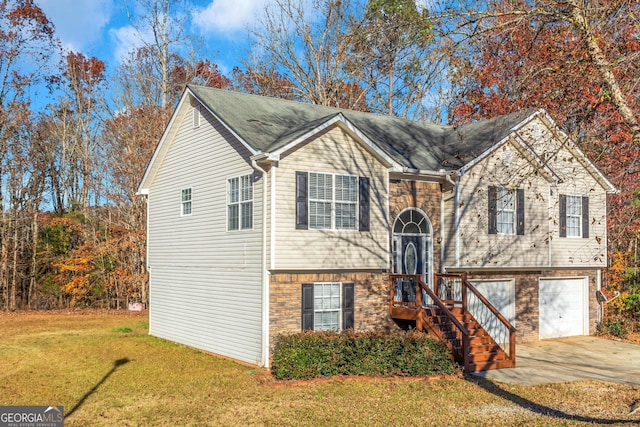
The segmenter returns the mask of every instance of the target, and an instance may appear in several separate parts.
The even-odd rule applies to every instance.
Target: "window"
[[[582,227],[581,228],[582,210],[582,198],[577,196],[572,196],[566,195],[566,225],[567,237],[581,237]]]
[[[588,197],[561,194],[559,197],[560,223],[560,237],[588,238],[589,234],[589,215],[588,210],[589,208]]]
[[[252,175],[245,175],[238,177],[230,178],[227,182],[228,230],[231,231],[249,229],[253,228],[253,186]]]
[[[309,227],[313,229],[328,229],[332,228],[332,215],[333,193],[333,175],[317,173],[309,173]]]
[[[489,234],[524,235],[524,189],[509,189],[502,187],[498,187],[490,186],[488,190],[489,202],[488,200],[489,216]]]
[[[191,187],[186,189],[181,190],[181,213],[183,216],[186,215],[191,215],[192,213],[192,191]]]
[[[356,230],[356,213],[358,197],[358,178],[355,176],[335,175],[335,229],[345,229]]]
[[[200,125],[200,108],[201,107],[197,106],[192,109],[193,116],[193,127],[194,129],[199,127]]]
[[[354,314],[354,283],[329,282],[318,282],[314,283],[302,283],[302,330],[337,330],[353,328],[354,322],[353,316]]]
[[[365,177],[359,177],[352,175],[341,175],[326,173],[308,172],[296,172],[296,229],[337,229],[369,231],[369,179]]]
[[[497,191],[497,234],[515,234],[515,205],[516,205],[514,192],[504,188],[499,188]]]

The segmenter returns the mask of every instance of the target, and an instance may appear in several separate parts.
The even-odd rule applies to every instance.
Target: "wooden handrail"
[[[510,322],[481,294],[471,283],[465,280],[465,287],[472,291],[476,296],[503,324],[512,332],[516,332],[516,328],[512,326]]]
[[[427,293],[440,309],[456,327],[462,333],[462,354],[465,371],[467,371],[469,367],[470,347],[470,335],[469,331],[453,314],[427,284],[423,281],[421,275],[416,277],[419,288],[421,288]]]
[[[513,360],[515,360],[516,345],[515,338],[516,329],[476,288],[466,279],[466,275],[464,275],[462,280],[463,284],[463,305],[464,307],[467,299],[466,292],[464,292],[465,288],[469,290],[491,311],[494,316],[498,318],[509,331],[509,357]]]
[[[417,281],[418,285],[429,295],[442,311],[451,321],[463,334],[468,336],[469,332],[467,329],[453,314],[433,291],[422,279],[418,274]]]
[[[394,287],[394,279],[414,279],[416,284],[416,309],[423,310],[422,303],[422,294],[421,289],[425,291],[428,295],[440,309],[444,315],[446,315],[451,322],[460,332],[462,336],[462,357],[465,370],[469,367],[470,335],[469,331],[453,314],[434,292],[424,281],[421,275],[401,274],[391,274],[389,276],[391,284],[390,297],[390,303],[393,307]]]

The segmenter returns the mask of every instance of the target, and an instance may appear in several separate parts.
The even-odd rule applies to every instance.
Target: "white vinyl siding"
[[[565,141],[546,131],[541,140],[533,141],[529,139],[532,132],[531,127],[527,126],[517,131],[529,148],[538,155],[547,159],[547,172],[531,160],[515,140],[508,140],[503,147],[498,148],[459,178],[457,204],[445,203],[446,216],[443,220],[447,231],[445,268],[548,268],[605,267],[607,258],[606,241],[606,194],[604,189],[566,146]],[[504,234],[497,232],[497,214],[495,223],[496,233],[492,234],[490,191],[491,187],[515,189],[516,226],[519,208],[517,190],[523,189],[523,235],[517,234]],[[588,195],[589,217],[588,239],[577,224],[579,217],[576,210],[574,230],[583,238],[561,238],[560,195]],[[514,156],[508,166],[502,161],[501,152],[510,149]],[[459,217],[459,226],[453,225],[456,210]],[[452,238],[459,238],[459,243],[455,251]],[[499,209],[495,206],[496,215]]]
[[[227,205],[228,231],[251,229],[253,226],[253,184],[251,175],[243,175],[245,176],[231,178],[227,180]]]
[[[254,176],[252,208],[255,212],[262,212],[262,175],[254,173],[249,158],[251,154],[205,110],[202,110],[201,127],[193,130],[191,108],[185,108],[174,123],[177,128],[157,173],[149,189],[148,263],[150,270],[150,334],[165,339],[253,364],[260,364],[262,352],[262,215],[253,216],[253,228],[244,231],[240,234],[227,232],[227,182],[228,177]],[[192,185],[197,202],[188,221],[175,221],[176,194]]]
[[[566,237],[582,237],[582,197],[578,196],[566,195]]]
[[[321,269],[388,269],[389,265],[388,168],[346,132],[339,128],[332,128],[325,133],[289,154],[282,156],[278,164],[276,179],[277,183],[274,246],[274,269],[316,270]],[[311,221],[307,230],[296,229],[296,172],[309,172],[355,177],[367,177],[370,181],[370,231],[359,231],[359,202],[357,202],[356,217],[353,229],[328,228],[316,229]],[[317,195],[307,194],[309,210],[307,215],[310,221],[312,211],[311,201],[329,203],[330,197],[321,200]],[[350,198],[348,191],[340,199]],[[343,206],[355,203],[342,201]],[[336,189],[335,180],[331,191]]]
[[[320,283],[314,283],[314,330],[340,330],[341,326],[340,322],[341,316],[341,284],[334,282],[322,282]]]
[[[515,192],[505,188],[497,188],[497,210],[496,214],[497,218],[497,232],[501,234],[515,234],[516,201]]]

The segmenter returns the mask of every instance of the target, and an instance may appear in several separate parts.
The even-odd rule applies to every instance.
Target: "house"
[[[420,325],[418,318],[399,314],[418,299],[424,307],[436,307],[429,290],[404,292],[408,273],[428,288],[460,295],[446,280],[459,277],[482,294],[521,342],[592,333],[598,320],[596,293],[600,288],[602,269],[606,267],[606,194],[616,190],[544,111],[532,109],[458,127],[444,126],[189,85],[185,91],[161,139],[138,190],[148,201],[148,268],[150,275],[150,334],[252,364],[268,366],[271,346],[278,334],[307,329],[388,329]]]

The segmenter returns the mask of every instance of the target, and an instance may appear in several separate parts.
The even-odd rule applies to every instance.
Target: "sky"
[[[82,53],[88,57],[96,57],[106,63],[108,70],[115,70],[126,54],[134,48],[141,45],[140,36],[136,31],[128,17],[125,5],[129,7],[135,19],[136,7],[136,0],[35,0],[55,26],[57,35],[66,49]],[[240,60],[248,50],[247,41],[247,26],[255,22],[256,14],[263,10],[266,0],[181,0],[180,9],[188,23],[189,30],[202,39],[205,46],[201,49],[202,57],[197,59],[208,59],[217,64],[225,75],[235,67],[241,65]]]

